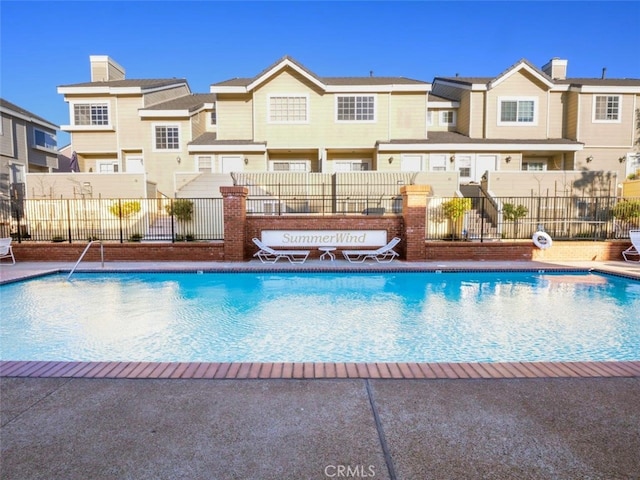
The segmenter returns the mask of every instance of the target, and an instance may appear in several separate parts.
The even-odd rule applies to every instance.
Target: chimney
[[[606,77],[606,72],[607,68],[603,66],[602,71],[601,79],[605,79]]]
[[[91,75],[91,81],[94,82],[110,81],[115,80],[123,80],[125,77],[125,69],[109,57],[102,55],[90,55]]]
[[[555,57],[542,67],[543,72],[550,76],[553,80],[562,80],[566,79],[567,72],[567,68],[568,60]]]

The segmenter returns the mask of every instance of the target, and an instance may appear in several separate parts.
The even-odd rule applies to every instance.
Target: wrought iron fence
[[[427,207],[427,227],[426,238],[430,240],[444,239],[463,240],[472,240],[521,239],[530,238],[537,230],[543,230],[556,239],[586,239],[601,240],[615,238],[628,238],[630,229],[640,228],[640,199],[621,199],[614,197],[486,197],[447,198],[431,197]]]
[[[25,200],[18,205],[6,200],[0,202],[1,227],[3,236],[13,236],[17,241],[29,240],[33,241],[72,242],[100,239],[106,241],[130,242],[147,241],[165,241],[220,240],[224,237],[223,214],[223,200],[219,198],[175,199],[157,199],[33,199]]]
[[[33,241],[74,242],[96,239],[121,242],[138,241],[161,241],[220,240],[224,239],[223,202],[222,198],[194,198],[190,199],[67,199],[25,200],[19,204],[12,204],[8,199],[0,200],[0,236]],[[594,239],[628,238],[630,229],[640,229],[640,198],[624,199],[613,197],[428,197],[425,238],[429,240],[453,239],[464,240],[526,239],[541,228],[555,239]],[[348,185],[331,185],[319,184],[314,186],[290,185],[280,189],[251,186],[246,210],[249,215],[283,215],[290,214],[335,215],[353,214],[370,215],[398,215],[402,213],[402,202],[397,185],[360,185],[350,190]]]

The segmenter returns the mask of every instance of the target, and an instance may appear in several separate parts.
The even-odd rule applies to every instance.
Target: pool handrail
[[[104,249],[103,244],[101,240],[91,240],[87,245],[67,277],[68,281],[74,272],[81,261],[92,244],[97,242],[100,244],[101,262],[102,268],[104,268]]]

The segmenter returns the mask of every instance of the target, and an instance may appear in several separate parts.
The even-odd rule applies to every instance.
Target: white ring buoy
[[[539,248],[544,250],[550,248],[552,245],[552,239],[547,233],[542,231],[539,231],[533,234],[533,243]]]

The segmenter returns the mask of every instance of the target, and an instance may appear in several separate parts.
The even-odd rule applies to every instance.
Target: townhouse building
[[[58,167],[56,134],[59,127],[53,123],[5,99],[0,99],[0,198],[7,198],[22,199],[25,194],[25,173],[30,172],[51,172]]]
[[[463,185],[481,185],[500,195],[541,187],[542,176],[557,186],[559,177],[566,184],[599,172],[609,179],[609,188],[602,194],[616,194],[616,184],[640,168],[639,139],[640,79],[620,79],[567,77],[568,61],[555,58],[539,69],[524,58],[494,77],[437,77],[430,82],[402,77],[321,77],[287,55],[251,78],[235,78],[212,84],[208,93],[192,93],[185,79],[125,79],[125,69],[107,56],[90,56],[91,81],[57,87],[69,105],[70,123],[60,128],[69,132],[82,172],[95,174],[138,173],[157,186],[157,191],[168,197],[178,196],[181,190],[203,181],[213,196],[211,178],[231,180],[230,173],[301,172],[333,174],[346,172],[419,173],[422,183],[437,183],[446,176],[454,187],[439,195],[454,195]]]

